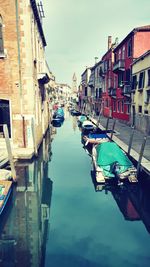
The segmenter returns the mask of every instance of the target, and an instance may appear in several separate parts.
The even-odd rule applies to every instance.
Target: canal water
[[[91,174],[91,159],[82,147],[81,138],[81,133],[77,125],[76,118],[67,113],[63,126],[49,130],[40,149],[38,158],[28,162],[21,161],[17,165],[17,171],[19,178],[17,186],[14,186],[13,191],[5,210],[1,216],[0,225],[0,266],[27,267],[125,267],[150,267],[150,182],[143,177],[140,178],[143,182],[136,185],[127,185],[118,187],[108,186],[103,189],[94,184]]]

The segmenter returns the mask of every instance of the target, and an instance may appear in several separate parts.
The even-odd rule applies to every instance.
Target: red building
[[[141,55],[145,52],[150,49],[150,25],[146,25],[148,26],[138,27],[133,29],[119,44],[114,50],[114,61],[113,72],[117,75],[117,79],[116,83],[117,83],[116,89],[114,89],[114,96],[112,96],[112,117],[126,121],[129,121],[130,117],[131,97],[131,65],[134,59],[138,58]]]
[[[116,41],[113,45],[112,43],[111,36],[109,36],[108,39],[108,50],[102,58],[102,59],[104,66],[104,72],[103,70],[104,79],[102,99],[103,107],[103,115],[107,117],[111,117],[112,115],[112,107],[113,109],[112,102],[112,97],[114,93],[116,80],[117,76],[113,71],[114,56],[113,51],[116,46]]]

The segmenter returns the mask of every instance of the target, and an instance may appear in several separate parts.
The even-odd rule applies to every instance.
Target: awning
[[[40,73],[42,74],[38,74],[38,82],[42,84],[45,84],[49,82],[50,80],[49,75],[48,77],[47,73]]]

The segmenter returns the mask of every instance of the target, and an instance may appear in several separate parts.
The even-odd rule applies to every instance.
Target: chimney
[[[95,66],[97,63],[98,57],[95,57]]]
[[[108,36],[108,50],[111,48],[112,44],[112,36]]]

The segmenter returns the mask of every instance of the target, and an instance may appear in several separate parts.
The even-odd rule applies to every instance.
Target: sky
[[[136,27],[150,24],[150,0],[70,0],[43,0],[43,5],[45,16],[43,23],[44,32],[47,44],[46,49],[46,58],[51,71],[54,73],[57,83],[66,83],[71,86],[73,74],[75,73],[77,77],[77,84],[79,85],[81,81],[81,75],[87,67],[92,67],[95,62],[95,56],[99,60],[107,51],[108,36],[112,36],[112,42],[114,42],[116,37],[118,37],[120,43],[126,36],[126,35]]]

